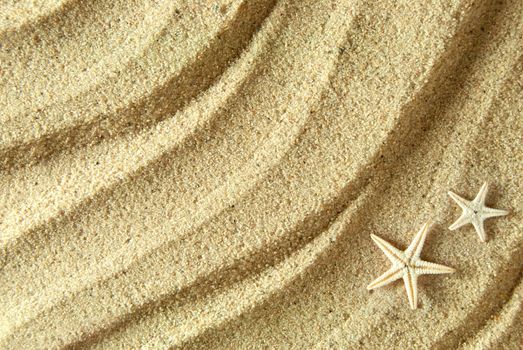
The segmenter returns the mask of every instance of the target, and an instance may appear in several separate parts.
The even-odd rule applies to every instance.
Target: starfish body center
[[[404,268],[403,268],[405,272],[415,271],[416,267],[416,259],[408,258],[410,259],[406,259],[406,260],[404,263]]]

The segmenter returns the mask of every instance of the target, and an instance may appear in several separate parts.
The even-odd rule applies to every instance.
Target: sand
[[[406,349],[516,349],[523,346],[523,4],[520,0],[406,1],[221,0],[215,1],[94,0],[1,1],[0,9],[0,349],[100,348],[105,349],[288,349]],[[410,310],[401,280],[369,293],[365,286],[390,266],[369,235],[377,234],[403,250],[424,221],[435,221],[422,253],[424,259],[456,268],[456,274],[420,277],[419,309]],[[482,244],[471,225],[450,232],[447,227],[462,213],[446,194],[449,189],[471,200],[485,181],[491,184],[486,205],[511,211],[508,216],[486,221],[488,241]]]

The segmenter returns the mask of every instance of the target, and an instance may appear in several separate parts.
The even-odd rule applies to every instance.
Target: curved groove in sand
[[[6,62],[10,67],[8,78],[29,65],[36,75],[20,81],[7,80],[2,102],[22,116],[29,112],[41,112],[50,106],[65,102],[72,103],[73,97],[87,93],[89,85],[94,91],[98,82],[109,77],[114,77],[118,71],[141,56],[152,43],[165,29],[169,22],[176,22],[169,13],[174,13],[173,3],[156,6],[147,0],[139,0],[125,12],[125,1],[118,1],[111,4],[102,0],[86,2],[74,2],[75,6],[64,14],[55,17],[37,27],[30,28],[24,33],[5,36],[3,45],[8,52],[22,52],[26,55],[21,59],[11,59]],[[78,42],[89,42],[95,34],[103,37],[102,42],[95,46],[85,45],[84,60],[78,60],[74,45]],[[32,100],[19,101],[17,94],[29,87],[36,92]],[[27,48],[29,43],[34,43],[37,47]],[[127,33],[123,39],[119,33]],[[42,41],[41,36],[47,40]]]
[[[515,184],[522,180],[517,157],[504,157],[518,146],[521,113],[523,5],[515,0],[505,2],[464,0],[437,5],[349,1],[333,2],[270,0],[259,2],[224,0],[209,5],[208,1],[137,2],[70,2],[22,17],[1,35],[0,81],[0,121],[0,264],[0,348],[140,348],[179,347],[195,348],[296,347],[332,346],[341,348],[376,347],[391,334],[404,334],[395,340],[396,346],[442,347],[514,341],[505,335],[521,328],[512,316],[520,306],[499,299],[513,292],[517,299],[521,277],[506,267],[521,263],[518,206],[522,201]],[[459,276],[427,280],[420,295],[423,311],[431,312],[430,320],[406,309],[398,286],[367,294],[359,290],[383,264],[368,237],[369,232],[388,236],[400,244],[409,240],[406,232],[428,215],[443,223],[455,214],[442,195],[449,186],[460,186],[467,192],[486,177],[493,178],[502,190],[488,199],[517,214],[489,225],[492,239],[485,245],[477,245],[469,230],[451,236],[440,230],[432,236],[424,255],[459,269]],[[481,278],[479,256],[485,257],[491,276]],[[305,337],[302,331],[319,328],[327,331]],[[500,322],[486,319],[500,310]],[[32,27],[42,42],[32,42]],[[77,27],[72,19],[85,12]],[[84,55],[80,45],[94,48]]]
[[[350,195],[351,203],[350,207],[342,208],[339,202],[336,210],[338,217],[332,218],[328,226],[316,230],[317,237],[309,237],[295,249],[290,250],[286,258],[274,262],[262,270],[257,272],[257,276],[247,277],[233,284],[223,286],[222,290],[237,289],[237,292],[229,291],[222,296],[229,299],[242,289],[256,292],[251,295],[247,295],[240,301],[241,305],[230,313],[226,313],[220,322],[212,322],[195,327],[191,332],[178,334],[177,336],[170,335],[166,337],[152,337],[153,341],[147,342],[146,347],[173,346],[184,347],[213,329],[221,328],[224,324],[256,306],[260,307],[273,296],[285,292],[294,280],[313,266],[321,257],[325,257],[337,242],[341,235],[346,233],[348,227],[352,222],[351,217],[355,215],[367,194],[363,191],[355,195],[347,187],[346,193]],[[259,288],[244,288],[243,284],[257,284]],[[194,321],[188,317],[185,322],[190,323]],[[212,308],[213,298],[208,298]],[[215,308],[219,311],[219,306]]]
[[[508,300],[497,314],[485,321],[484,326],[474,335],[473,339],[467,340],[461,348],[469,350],[480,348],[482,346],[493,347],[502,347],[507,344],[517,343],[518,339],[518,335],[510,331],[510,329],[520,327],[518,326],[523,320],[523,278],[520,273],[519,281],[514,288]]]
[[[383,324],[382,316],[386,318],[386,314],[384,314],[384,310],[382,309],[382,305],[375,305],[380,309],[376,310],[373,310],[373,312],[377,312],[379,316],[375,317],[378,323],[373,324],[372,329],[366,329],[364,334],[368,337],[374,332],[373,329],[379,328],[380,324],[379,323]],[[397,162],[401,163],[402,162],[398,159],[398,155],[405,155],[405,150],[398,149],[397,147],[391,147],[391,151],[390,149],[388,153],[385,149],[379,153],[385,154],[384,158],[394,160],[395,157]],[[478,297],[478,299],[487,299],[491,295],[500,295],[504,293],[507,289],[506,285],[502,286],[497,286],[500,288],[496,291],[492,290],[485,290],[482,296]],[[484,317],[488,317],[488,315],[486,316],[484,309],[478,310],[478,312],[471,313],[471,319],[484,319]],[[445,336],[441,336],[441,338],[447,338],[446,343],[445,341],[446,346],[454,346],[457,344],[449,345],[448,339],[455,339],[456,334],[464,334],[468,332],[458,332],[454,331],[453,334],[446,334]],[[508,332],[507,329],[498,322],[494,322],[490,321],[490,327],[498,325],[498,331],[505,335]],[[482,334],[478,335],[478,339],[476,339],[476,344],[481,344],[481,339],[488,338],[493,338],[492,334],[487,334],[487,331]],[[369,313],[369,302],[367,305],[363,305],[359,313],[361,317],[363,317]],[[507,257],[506,261],[514,261],[514,259],[519,257],[517,252],[511,255],[513,256],[508,258]],[[425,94],[420,94],[420,97],[427,102],[432,99]],[[285,299],[286,293],[291,293],[293,292],[288,292],[283,289],[278,292],[283,295],[280,297]],[[336,260],[336,256],[330,256],[324,260],[329,260],[324,263],[328,264],[330,260],[331,261]],[[209,332],[205,332],[202,334],[198,335],[198,338],[202,338],[205,339],[206,336],[209,336]],[[463,326],[467,328],[470,323],[470,320],[464,320],[462,323]],[[359,324],[363,318],[358,318],[357,313],[354,313],[353,318],[354,320],[358,320]],[[514,314],[514,310],[510,309],[513,311],[508,312],[507,317],[512,317]],[[451,52],[456,50],[460,46],[459,42],[457,42],[454,50],[447,50]],[[483,16],[485,9],[478,9],[478,13]],[[462,51],[461,55],[470,55],[472,52]],[[201,339],[195,343],[200,343],[200,347],[203,344],[208,344],[208,342],[202,342]],[[356,337],[356,340],[349,346],[357,346],[358,342]],[[446,73],[444,73],[442,79],[438,79],[440,83],[444,81]],[[505,71],[514,74],[514,70],[509,68]],[[462,29],[468,31],[469,25],[464,25]],[[514,328],[515,323],[510,322],[506,324]],[[395,142],[394,138],[391,138],[390,146],[392,146]],[[373,201],[372,197],[368,197],[366,201],[372,202]],[[516,260],[515,266],[519,266],[522,264]],[[257,309],[249,310],[249,313],[255,313]],[[413,110],[412,112],[417,112],[418,114],[422,114],[422,111]],[[468,22],[475,20],[474,16],[472,16]],[[483,25],[481,21],[477,24],[479,30],[479,26]],[[446,162],[446,158],[442,158],[441,163]],[[362,214],[366,211],[364,209],[359,209]],[[517,47],[514,47],[513,53],[517,52]],[[475,138],[474,133],[468,137],[471,138]],[[511,308],[518,307],[511,304],[515,303],[510,303]],[[344,242],[345,245],[351,245],[351,243]],[[366,219],[363,217],[359,219],[362,221]],[[272,302],[276,302],[274,298],[271,298]],[[510,338],[510,336],[504,335],[505,338]],[[510,276],[504,276],[510,280]],[[429,93],[433,89],[428,89]],[[496,93],[496,89],[493,89],[494,93]],[[485,105],[490,106],[490,104],[488,103]],[[458,65],[455,67],[460,67],[459,63]],[[463,47],[458,49],[463,50]],[[517,339],[517,335],[516,338],[512,337],[513,339]],[[193,347],[198,349],[198,346]],[[477,49],[475,48],[472,50],[474,51]],[[508,244],[514,246],[514,245],[515,244]],[[501,74],[502,77],[505,74]],[[496,335],[499,332],[495,332]],[[503,344],[498,342],[497,344]],[[360,346],[363,343],[359,343]],[[193,348],[192,346],[187,348]],[[504,79],[501,80],[503,83]],[[412,124],[413,120],[410,121]],[[400,309],[401,305],[398,306]],[[455,52],[452,53],[455,54]],[[515,227],[512,228],[515,229]],[[370,324],[367,325],[370,326]]]
[[[239,90],[246,84],[260,62],[260,51],[267,53],[270,42],[259,43],[262,49],[248,50],[236,65],[230,70],[205,94],[191,103],[178,113],[153,127],[127,137],[119,137],[88,148],[80,159],[76,154],[68,154],[50,159],[51,164],[35,165],[20,171],[24,174],[18,177],[10,176],[6,177],[1,187],[7,208],[12,208],[11,203],[28,203],[21,209],[3,213],[4,220],[0,225],[0,230],[14,233],[9,238],[17,238],[25,231],[37,231],[59,213],[66,215],[77,208],[82,208],[82,204],[89,200],[104,199],[99,197],[103,194],[109,193],[123,182],[129,182],[149,167],[153,167],[174,153],[176,149],[183,147],[189,137],[207,138],[212,136],[210,131],[228,118],[224,110],[225,106],[239,94]],[[41,187],[30,188],[44,177],[48,177],[49,181],[60,180],[52,185],[61,191],[56,193],[54,200],[56,207],[51,204],[45,195],[45,189]],[[82,176],[87,176],[88,183],[79,188],[75,178]],[[97,159],[96,164],[86,164],[84,158]],[[13,188],[25,189],[14,196]],[[142,149],[148,149],[146,154],[133,153]],[[60,163],[70,164],[66,169],[58,167]],[[279,31],[278,26],[272,26],[269,31]],[[17,214],[20,210],[27,214],[23,218]],[[72,179],[68,183],[64,183],[63,178]],[[219,95],[220,105],[214,102]],[[71,196],[82,190],[82,195]],[[119,164],[115,164],[114,158],[119,159]],[[243,79],[236,78],[240,73]],[[101,176],[95,175],[102,170]],[[71,199],[75,202],[65,202]]]
[[[273,280],[272,274],[282,268],[278,265],[291,266],[296,270],[291,273],[287,272],[288,283],[295,279],[314,262],[314,257],[324,254],[329,247],[334,243],[346,224],[338,217],[325,216],[324,214],[332,215],[332,207],[336,207],[337,213],[341,213],[347,210],[338,197],[335,203],[328,204],[329,209],[325,209],[306,218],[290,230],[290,235],[295,234],[292,242],[285,238],[266,247],[261,247],[254,253],[236,259],[229,264],[199,277],[189,284],[178,289],[173,293],[161,295],[117,319],[116,323],[110,323],[67,345],[73,347],[84,347],[98,339],[109,337],[117,331],[122,330],[141,319],[141,316],[156,312],[160,309],[171,308],[178,308],[194,301],[207,299],[217,287],[221,290],[235,289],[243,283],[258,283],[264,279]],[[257,291],[256,294],[242,301],[242,310],[262,303],[272,294],[281,293],[285,286],[279,282],[276,287],[267,283],[263,292]],[[221,323],[214,323],[201,329],[197,328],[190,333],[181,333],[177,342],[184,342],[198,335],[198,332],[206,331],[210,328],[220,327]],[[299,234],[312,225],[315,229],[312,236]],[[342,191],[352,200],[359,195],[347,190]],[[225,313],[225,321],[230,318],[241,314],[236,311],[232,314]],[[276,250],[286,253],[282,255],[267,254]],[[312,260],[308,263],[296,264],[299,259]],[[234,293],[227,292],[225,296],[229,298],[233,297]],[[340,217],[346,219],[347,215],[343,213]],[[181,344],[169,344],[169,346],[178,346]],[[351,186],[354,190],[358,186]],[[170,339],[174,338],[171,334]]]
[[[435,75],[438,79],[428,79],[431,83],[424,86],[422,90],[416,95],[418,100],[426,102],[431,101],[434,97],[430,96],[433,91],[442,90],[433,84],[442,84],[447,79],[452,79],[445,76],[452,73],[442,73],[442,69],[449,66],[460,67],[459,60],[458,63],[452,63],[448,61],[456,58],[456,55],[465,57],[472,54],[477,48],[475,47],[469,48],[463,47],[459,41],[454,41],[446,50],[445,54],[437,66],[440,67],[430,74]],[[399,143],[400,147],[399,149],[397,139],[402,134],[406,139],[406,135],[421,132],[421,130],[414,131],[406,129],[401,131],[398,124],[398,128],[389,134],[390,137],[376,154],[376,158],[371,162],[376,164],[372,167],[374,172],[393,172],[393,169],[388,169],[379,165],[379,156],[392,160],[392,164],[401,164],[397,167],[402,169],[400,156],[408,155],[408,150],[400,148],[405,146]],[[474,312],[470,312],[470,317],[462,321],[463,329],[458,332],[454,329],[451,334],[446,334],[439,337],[437,341],[434,339],[437,348],[453,347],[457,344],[449,343],[447,339],[456,339],[451,335],[460,334],[466,334],[471,332],[470,328],[471,322],[478,319],[483,320],[489,317],[484,308],[479,308]],[[365,218],[366,206],[374,201],[379,201],[383,190],[379,187],[384,185],[380,184],[377,186],[371,186],[372,190],[372,194],[366,193],[366,198],[360,206],[352,215],[348,220],[352,222],[358,221],[357,227],[364,225]],[[401,119],[401,124],[405,127],[416,124],[415,120],[421,115],[426,114],[431,115],[431,112],[419,110],[419,106],[426,107],[414,98],[410,103],[413,107],[408,107],[404,109],[410,112]],[[210,331],[216,327],[223,328],[227,321],[222,324],[214,324],[207,329],[204,329],[201,334],[196,334],[193,340],[191,336],[187,339],[184,334],[180,335],[180,339],[184,339],[183,343],[185,347],[194,348],[191,345],[202,343],[202,339],[209,335]],[[376,315],[376,323],[367,323],[365,333],[368,338],[372,334],[374,329],[378,328],[383,322],[383,317],[387,317],[385,313],[387,309],[372,310]],[[480,7],[475,13],[471,13],[470,17],[465,21],[460,30],[462,32],[469,31],[471,23],[475,22],[478,27],[486,24],[476,21],[477,17],[483,15],[485,9]],[[487,299],[488,295],[502,295],[507,289],[507,285],[500,286],[493,282],[492,286],[498,290],[486,289],[478,299]],[[369,313],[369,303],[362,305],[358,312],[353,311],[352,319],[356,320],[361,320],[358,316],[363,317]],[[521,262],[517,258],[521,257],[517,251],[513,255],[505,260],[509,261],[513,261],[515,266],[520,266]],[[265,304],[261,300],[254,310],[250,304],[248,314],[254,313]],[[279,291],[280,298],[284,298],[287,293],[292,293],[281,286]],[[331,255],[323,258],[325,264],[336,259],[335,253]],[[510,276],[504,273],[504,280],[512,280],[514,276]],[[514,75],[517,70],[508,68],[506,72]],[[493,337],[485,333],[478,339]],[[515,310],[508,312],[508,317],[513,317]],[[472,139],[476,138],[475,134],[470,134],[467,138]],[[358,344],[357,339],[353,341],[351,346],[355,346]],[[460,79],[466,79],[467,74],[466,71]],[[486,102],[488,114],[491,104]],[[426,122],[426,126],[420,126],[422,128],[430,127],[430,123]],[[500,87],[506,79],[502,79],[499,84]],[[321,261],[315,261],[315,264],[322,265]],[[511,272],[518,274],[517,268]],[[342,242],[346,245],[353,245],[348,242]],[[166,342],[173,341],[171,336]],[[420,140],[416,136],[410,138]],[[445,158],[442,157],[441,162],[445,162]],[[514,303],[510,303],[511,308],[518,307],[511,305]],[[502,328],[502,332],[505,333],[506,329]],[[518,52],[516,47],[513,52]],[[276,298],[271,298],[273,303]],[[311,263],[311,269],[315,268]],[[455,35],[459,37],[459,32]],[[495,94],[497,89],[493,89]],[[239,317],[236,313],[234,317]],[[175,341],[180,341],[177,337]],[[230,319],[234,322],[234,318]],[[519,284],[521,279],[520,275]],[[352,223],[352,226],[356,225]]]
[[[22,0],[15,3],[0,6],[0,37],[9,35],[9,34],[21,31],[23,27],[32,26],[42,22],[46,19],[59,13],[63,13],[68,6],[76,0],[61,0],[57,1],[53,0],[45,1],[40,1],[33,8],[34,2],[30,3]]]
[[[25,157],[30,159],[36,156],[43,160],[57,152],[73,146],[97,143],[104,139],[148,127],[174,114],[188,103],[210,87],[226,69],[228,64],[237,59],[248,44],[250,39],[274,6],[275,1],[268,0],[255,4],[243,1],[231,12],[230,17],[218,31],[210,36],[209,40],[201,43],[195,51],[191,51],[179,64],[169,68],[167,77],[158,75],[151,66],[141,74],[146,83],[135,85],[132,76],[137,74],[136,67],[128,73],[122,72],[119,77],[102,82],[110,88],[117,87],[116,94],[104,88],[78,101],[70,100],[50,107],[50,111],[37,109],[37,115],[26,115],[11,119],[12,125],[7,124],[3,126],[7,133],[3,136],[5,146],[0,146],[0,169],[22,163]],[[25,129],[32,138],[23,140],[18,133],[10,135],[7,131]],[[64,115],[64,110],[72,110],[67,114],[72,121],[63,125],[57,115]],[[34,128],[34,119],[48,119],[47,125],[43,124],[38,128]],[[126,85],[132,83],[132,94],[125,94]],[[107,104],[108,95],[112,96],[117,103]],[[168,32],[162,35],[168,37],[173,34]],[[161,72],[165,75],[165,69],[160,66]],[[146,56],[141,59],[146,61],[151,59]],[[90,116],[79,119],[81,114]],[[172,48],[171,56],[177,52]],[[122,75],[130,76],[122,79]]]
[[[55,105],[71,96],[80,94],[85,91],[84,87],[105,77],[117,67],[131,60],[136,54],[132,51],[137,50],[138,55],[142,50],[142,46],[146,46],[162,29],[164,24],[169,18],[168,7],[148,8],[148,0],[140,0],[128,11],[120,11],[124,2],[118,1],[113,4],[98,0],[91,2],[76,2],[71,10],[27,31],[5,36],[3,46],[6,52],[23,55],[16,59],[6,56],[6,64],[10,68],[2,78],[5,85],[1,97],[6,106],[12,108],[17,119],[28,113],[40,112],[50,105]],[[91,68],[107,60],[108,56],[113,56],[114,51],[120,52],[124,58],[116,59],[106,68],[108,72],[96,72]],[[29,66],[35,74],[17,81],[12,78]],[[84,60],[78,60],[74,46],[79,42],[85,42],[83,49]],[[19,94],[31,88],[35,97],[30,100],[19,100]],[[104,39],[97,45],[88,44],[93,35],[101,35]],[[148,12],[159,17],[156,22],[152,23]],[[118,33],[128,32],[129,37],[121,38]],[[149,26],[149,32],[139,30],[145,26]],[[167,16],[161,17],[161,10],[165,10]],[[134,46],[128,45],[134,41]]]
[[[239,194],[246,191],[266,172],[265,167],[271,168],[271,164],[277,164],[279,159],[285,155],[290,146],[292,146],[296,137],[300,132],[309,115],[308,108],[310,101],[297,94],[295,109],[292,115],[290,114],[281,119],[280,126],[272,131],[268,139],[262,142],[263,147],[258,146],[256,153],[248,160],[247,164],[242,167],[240,172],[234,174],[226,181],[227,186],[222,186],[212,191],[200,202],[197,210],[202,212],[211,213],[217,210],[216,214],[211,214],[212,218],[225,208],[223,207],[214,207],[215,198],[221,198],[222,200],[229,197],[232,204],[239,198],[236,194],[230,192],[229,187],[233,187],[234,182],[238,184]],[[316,71],[312,74],[318,74],[318,80],[328,82],[327,78],[332,65],[323,65],[321,70]],[[106,260],[112,260],[110,264],[101,261],[98,265],[105,267],[109,265],[112,269],[116,269],[113,261],[120,257],[106,257]],[[128,255],[127,251],[125,258],[128,262],[136,261],[140,261],[140,256]],[[36,305],[29,299],[30,302],[26,304],[29,312],[29,308],[33,312],[37,310]],[[147,248],[150,250],[163,244],[162,240],[158,240],[153,247]],[[307,87],[304,86],[303,92],[304,96],[308,96],[312,93],[307,93]],[[106,271],[104,278],[109,278],[114,272],[107,275],[110,271]],[[322,84],[310,86],[315,89],[323,87]],[[285,143],[276,144],[275,140],[285,140]],[[38,295],[46,295],[46,291],[41,291]],[[190,225],[201,225],[196,222]],[[97,270],[91,268],[90,273]],[[299,107],[300,102],[304,107]],[[176,239],[183,239],[183,237],[179,237]],[[95,283],[95,281],[91,281],[88,283]],[[153,254],[149,251],[148,255]],[[262,163],[264,167],[259,166]],[[16,317],[13,313],[12,317]],[[117,271],[122,268],[117,268]]]
[[[196,283],[190,283],[189,286],[185,287],[181,287],[181,291],[185,290],[196,289],[193,287],[189,287],[193,285],[198,285],[198,283],[194,282]],[[133,256],[128,258],[131,261],[140,262],[143,258],[141,257]],[[404,134],[404,131],[397,130],[393,127],[390,133],[398,135],[399,134]],[[36,310],[34,300],[33,302],[29,302],[27,305],[28,309],[30,308],[34,311]],[[257,159],[253,159],[253,163],[262,164],[267,164],[267,163],[266,159],[265,161]],[[103,277],[107,279],[108,279],[114,276],[116,272],[112,271],[109,275],[108,272],[105,273],[107,274]],[[225,183],[227,183],[229,187],[231,184],[235,182],[236,181],[231,180],[235,178],[236,177],[232,177]],[[202,206],[205,208],[201,211],[208,212],[212,210],[210,206],[209,209],[206,209],[207,206]],[[282,139],[286,140],[290,138],[287,137],[280,137],[280,135],[279,135],[275,138],[278,139]],[[357,168],[359,169],[367,169],[369,168],[368,164],[367,166],[361,166]],[[220,273],[214,272],[209,275],[220,276]],[[277,160],[281,157],[275,157],[274,159],[275,163],[273,164],[278,164]],[[222,198],[225,196],[223,195],[219,195],[214,197],[215,198]],[[327,217],[328,219],[328,217],[327,213],[325,213],[320,216]],[[377,153],[378,152],[374,153],[374,159],[378,153]],[[245,172],[245,168],[242,168],[242,172]],[[148,255],[150,255],[154,252],[148,252]],[[46,292],[42,292],[43,295],[47,294]],[[143,310],[143,307],[140,307],[139,310]],[[411,123],[403,123],[403,124],[407,125]],[[397,142],[397,138],[393,140],[395,141],[393,142]],[[369,174],[366,175],[362,177],[368,177]],[[89,283],[94,283],[94,281],[89,281]],[[237,201],[237,197],[236,199],[231,202],[233,202]],[[126,319],[130,316],[125,316],[127,317],[122,318]],[[114,258],[110,258],[109,260],[114,260]],[[114,265],[110,264],[113,268],[114,270]],[[202,279],[201,277],[197,277],[197,279]],[[214,199],[210,201],[210,202],[214,202]],[[117,271],[121,271],[121,269],[117,269]],[[42,313],[43,314],[45,313],[45,309]],[[153,303],[156,304],[157,300]],[[417,97],[417,94],[413,95]],[[301,230],[297,230],[298,233]],[[103,273],[99,274],[103,276]],[[210,279],[207,276],[206,279]],[[216,213],[213,217],[217,215]],[[288,248],[285,248],[285,252],[286,250]],[[15,330],[14,328],[13,333]],[[362,183],[361,180],[360,183]],[[24,313],[27,314],[27,312]],[[256,167],[251,167],[254,168]],[[157,249],[156,247],[155,250]]]

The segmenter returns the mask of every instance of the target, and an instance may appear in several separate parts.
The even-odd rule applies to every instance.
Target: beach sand
[[[523,2],[519,0],[407,1],[220,0],[214,1],[102,0],[2,1],[0,10],[0,349],[98,348],[103,349],[327,349],[517,349],[523,347]],[[368,292],[365,286],[389,268],[389,262],[369,236],[374,233],[403,250],[426,220],[435,221],[420,257],[457,269],[455,274],[422,276],[419,281],[419,306],[411,311],[402,281]],[[485,181],[490,184],[486,205],[510,211],[508,216],[486,220],[487,242],[481,243],[471,224],[454,231],[447,229],[462,212],[446,193],[451,190],[471,200]]]

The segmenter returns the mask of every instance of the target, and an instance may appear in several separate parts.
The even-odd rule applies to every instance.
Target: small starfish
[[[490,208],[485,206],[485,200],[488,189],[488,185],[485,181],[476,197],[471,201],[465,200],[465,199],[450,191],[448,193],[451,198],[461,207],[463,211],[461,216],[449,227],[450,230],[454,230],[466,224],[471,223],[478,234],[481,241],[485,242],[487,238],[484,228],[484,220],[489,218],[507,215],[508,211]]]
[[[367,290],[375,289],[386,285],[402,277],[404,282],[411,309],[416,309],[418,304],[417,279],[419,275],[428,274],[446,274],[455,272],[454,269],[446,266],[422,260],[419,258],[422,250],[425,239],[431,225],[431,222],[426,222],[419,231],[409,246],[405,251],[401,251],[396,248],[378,236],[371,234],[371,237],[378,246],[392,263],[391,268],[367,286]]]

